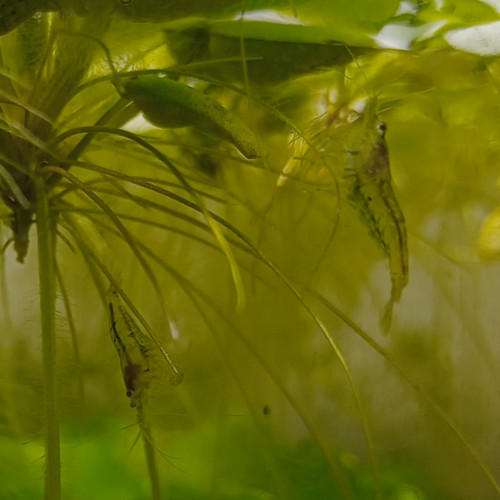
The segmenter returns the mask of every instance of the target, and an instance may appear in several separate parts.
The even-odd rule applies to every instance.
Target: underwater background
[[[174,0],[114,0],[0,1],[0,267],[0,499],[77,499],[141,500],[492,499],[500,497],[499,287],[500,279],[500,98],[500,3],[495,0],[334,0]]]

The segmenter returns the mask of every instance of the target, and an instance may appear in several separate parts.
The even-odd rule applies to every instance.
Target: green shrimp
[[[120,360],[122,375],[126,389],[126,394],[130,399],[130,407],[137,409],[137,419],[142,435],[149,476],[151,481],[152,495],[152,500],[161,500],[162,496],[155,453],[160,451],[155,447],[152,430],[146,417],[144,403],[156,375],[155,370],[155,364],[156,360],[154,354],[157,348],[156,343],[142,332],[121,302],[120,298],[116,290],[112,286],[108,292],[108,300],[110,323],[110,335]]]
[[[143,400],[154,377],[154,361],[152,357],[155,347],[153,340],[143,334],[131,316],[122,304],[116,291],[112,288],[108,293],[111,338],[119,357],[124,382],[126,389],[126,394],[130,399],[130,407],[142,407]]]
[[[344,120],[338,116],[328,118],[325,130],[318,133],[314,139],[315,146],[324,156],[324,161],[328,161],[328,154],[340,145],[343,149],[342,155],[344,167],[343,177],[343,189],[349,202],[357,212],[359,217],[388,260],[391,280],[391,293],[380,319],[382,330],[389,331],[394,303],[398,302],[409,280],[409,264],[405,218],[393,189],[387,144],[385,138],[386,124],[378,121],[376,110],[376,98],[371,98],[366,103],[362,112],[353,111]]]
[[[378,244],[388,259],[391,278],[391,295],[381,318],[381,325],[384,331],[388,331],[391,325],[393,305],[400,300],[403,290],[409,282],[409,269],[406,228],[404,215],[393,190],[387,145],[384,137],[386,129],[385,123],[381,122],[376,127],[376,132],[372,134],[372,138],[367,139],[366,150],[357,152],[348,152],[352,160],[351,166],[347,168],[345,177],[349,191],[349,199],[358,212],[361,219],[368,228],[372,237]]]

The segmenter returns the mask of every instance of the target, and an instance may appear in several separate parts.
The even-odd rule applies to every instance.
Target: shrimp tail
[[[381,329],[384,334],[388,334],[392,324],[393,311],[394,301],[391,297],[388,301],[383,310],[380,316],[379,324]]]

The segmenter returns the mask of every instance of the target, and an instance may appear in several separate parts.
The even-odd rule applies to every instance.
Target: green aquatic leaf
[[[254,134],[236,115],[229,111],[207,94],[197,89],[165,77],[165,75],[141,75],[119,80],[118,88],[123,87],[122,93],[125,98],[133,101],[137,108],[141,110],[147,120],[161,128],[174,128],[192,126],[197,128],[222,137],[231,141],[243,155],[250,159],[259,157],[261,154],[257,139]]]
[[[39,13],[59,11],[63,16],[73,12],[81,16],[95,15],[103,12],[112,10],[115,5],[115,0],[0,0],[0,36],[10,32],[23,23]]]
[[[357,0],[354,2],[350,0],[309,0],[298,8],[299,15],[310,22],[327,26],[330,24],[336,25],[337,24],[343,25],[345,29],[349,29],[360,34],[374,33],[377,31],[396,14],[402,2],[399,0]]]
[[[239,5],[238,0],[213,0],[209,1],[203,0],[171,0],[167,1],[163,0],[117,0],[117,10],[119,14],[132,21],[145,22],[163,22],[178,18],[197,15],[218,10],[225,7],[235,4]]]
[[[488,0],[483,1],[479,0],[444,0],[439,10],[443,14],[451,16],[456,20],[462,20],[463,22],[474,23],[492,21],[499,18],[498,5],[494,1]]]
[[[273,42],[287,42],[299,44],[360,44],[359,33],[354,40],[349,38],[354,37],[353,33],[346,30],[341,26],[336,26],[308,25],[304,24],[299,20],[289,23],[279,22],[246,20],[226,21],[216,21],[210,24],[210,32],[214,35],[224,36],[230,38],[242,38],[245,40],[257,40]],[[370,47],[374,47],[374,42],[370,37],[366,36],[363,41],[365,46]]]
[[[362,46],[356,46],[352,43],[348,34],[339,29],[311,26],[252,21],[202,22],[198,21],[173,25],[165,30],[166,44],[171,54],[179,65],[194,64],[193,70],[196,74],[209,75],[224,80],[243,81],[246,70],[250,84],[272,84],[315,71],[336,66],[342,66],[353,61],[357,57],[374,51],[374,41],[367,37],[361,41],[358,36],[356,42]]]
[[[19,25],[33,16],[37,12],[49,10],[55,10],[56,7],[51,0],[0,0],[0,36],[5,34],[13,30]]]
[[[412,8],[411,2],[247,0],[209,14],[233,16],[243,10],[278,7],[287,25],[244,20],[192,24],[199,37],[189,35],[187,25],[135,23],[141,18],[118,16],[111,25],[93,31],[102,0],[60,0],[59,12],[32,17],[2,38],[0,162],[3,201],[2,222],[14,229],[18,257],[23,257],[37,199],[29,188],[47,154],[58,168],[47,190],[49,219],[58,236],[54,252],[61,278],[56,310],[64,315],[59,293],[67,294],[79,340],[82,367],[71,358],[69,331],[58,327],[51,345],[57,348],[55,371],[66,376],[56,393],[64,424],[79,412],[76,378],[81,375],[86,393],[85,414],[112,414],[111,428],[98,425],[95,437],[78,421],[79,440],[62,436],[63,458],[71,456],[73,466],[61,469],[65,493],[84,498],[147,498],[146,464],[131,447],[138,428],[118,430],[132,421],[116,355],[88,284],[90,272],[102,297],[106,294],[98,279],[111,281],[108,260],[121,271],[127,288],[158,332],[168,323],[158,310],[164,304],[180,329],[170,347],[186,370],[186,382],[175,391],[161,391],[145,372],[153,358],[141,355],[160,349],[136,333],[125,341],[125,382],[137,404],[149,391],[156,437],[162,450],[181,449],[182,476],[168,468],[158,470],[167,498],[275,499],[299,500],[342,497],[332,463],[339,463],[355,498],[388,498],[491,498],[494,494],[495,449],[481,438],[495,430],[496,310],[494,288],[497,263],[479,263],[477,257],[498,259],[498,93],[500,65],[495,59],[420,45],[405,53],[373,51],[370,36],[388,22],[417,23],[444,20],[455,28],[497,16],[486,2],[420,2],[416,17],[395,10]],[[1,273],[2,318],[9,317],[5,291],[21,301],[11,302],[13,325],[5,326],[1,348],[1,425],[20,453],[32,452],[15,470],[37,465],[57,447],[32,447],[49,418],[39,418],[41,405],[31,393],[46,394],[40,383],[37,329],[28,312],[36,294],[32,258],[24,268],[15,264],[9,230],[2,234],[6,267]],[[200,94],[215,97],[228,113],[241,118],[262,141],[263,159],[247,161],[223,141],[238,142],[206,112],[169,102],[143,110],[163,127],[121,136],[111,127],[137,128],[133,101],[118,103],[107,61],[93,41],[58,37],[45,58],[46,29],[79,29],[103,39],[120,74],[162,71]],[[351,317],[378,335],[373,314],[388,286],[387,262],[393,275],[391,306],[406,285],[403,224],[411,235],[412,279],[386,352],[360,342],[347,329]],[[316,328],[323,326],[343,351],[374,436],[378,475],[367,465],[351,395]],[[222,225],[249,294],[245,309],[234,312],[234,292],[223,251],[206,236],[212,229],[202,219],[206,205],[205,219]],[[375,110],[345,112],[346,96],[363,95],[379,94],[398,198],[388,180],[388,154]],[[40,491],[29,491],[6,457],[18,452],[6,447],[0,498],[41,498]],[[393,358],[406,365],[413,390],[425,400],[439,399],[431,412],[421,408],[388,368]],[[102,256],[77,226],[65,223],[65,214],[80,214],[96,223],[95,238],[103,244]],[[336,319],[303,294],[309,285],[319,296],[341,303],[347,314]],[[287,162],[324,170],[317,176],[295,172],[280,190],[276,181]],[[195,308],[180,279],[171,278],[164,263],[211,298]],[[290,143],[292,129],[326,151],[296,152]],[[160,8],[210,9],[218,2],[156,3]],[[180,64],[173,69],[161,39],[166,28],[181,42],[167,46]],[[218,80],[243,82],[247,67],[249,99]],[[328,59],[338,46],[331,41],[345,42],[355,57]],[[479,254],[468,268],[449,257],[464,254],[470,247]],[[191,158],[206,160],[213,177],[203,180]],[[250,420],[240,433],[227,433],[228,422]],[[442,431],[443,423],[459,437],[464,453]],[[408,465],[415,475],[387,466],[392,459]],[[172,170],[154,159],[154,148],[176,166]],[[205,330],[212,330],[227,355],[222,357]],[[53,156],[49,151],[53,138],[66,134]],[[260,98],[252,99],[252,84],[266,86]],[[160,286],[155,290],[143,269],[150,268]],[[324,133],[305,129],[314,116]],[[134,250],[148,261],[142,270],[135,263]],[[242,339],[249,339],[259,356],[249,355]],[[92,193],[103,202],[96,208],[83,194]],[[197,125],[213,136],[198,142]],[[53,466],[47,480],[55,484],[60,468]],[[466,394],[467,387],[475,388],[473,411]],[[102,435],[113,431],[120,434],[119,443]],[[326,252],[321,252],[331,230],[335,234]],[[131,304],[124,300],[128,313],[140,322]],[[432,481],[439,481],[443,491],[433,494]],[[304,319],[304,309],[316,320],[316,326]],[[188,77],[207,74],[206,83]],[[404,220],[398,214],[398,200],[404,206]],[[321,270],[309,279],[318,259]],[[41,269],[54,261],[40,258]],[[384,356],[378,364],[373,348]],[[433,478],[418,481],[424,471]]]

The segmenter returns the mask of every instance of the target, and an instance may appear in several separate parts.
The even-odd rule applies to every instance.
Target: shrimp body
[[[126,389],[126,394],[131,400],[130,407],[142,408],[143,401],[154,375],[154,361],[151,356],[155,346],[152,340],[142,333],[133,319],[121,303],[115,290],[108,291],[109,303],[110,325],[110,335],[120,360],[122,375]]]
[[[381,326],[385,332],[389,329],[392,318],[392,311],[394,303],[400,300],[402,292],[408,283],[409,275],[409,269],[406,228],[404,216],[393,190],[392,184],[387,145],[384,138],[385,124],[380,123],[377,128],[380,137],[368,138],[364,147],[358,153],[347,151],[352,160],[345,171],[345,178],[348,194],[348,199],[357,211],[362,221],[367,227],[372,237],[377,243],[388,260],[391,280],[391,294],[381,318]]]
[[[391,280],[391,295],[381,316],[381,326],[385,332],[390,328],[394,303],[400,300],[403,290],[409,281],[409,271],[407,239],[405,219],[393,189],[387,144],[385,140],[386,124],[378,121],[376,114],[376,99],[370,99],[366,104],[364,110],[348,123],[342,120],[330,123],[327,130],[319,133],[316,139],[320,149],[324,154],[327,162],[330,150],[342,145],[343,151],[343,189],[349,202],[357,212],[359,217],[388,260]],[[337,152],[335,158],[339,158]]]
[[[130,399],[130,406],[137,410],[137,419],[142,436],[152,491],[152,499],[158,500],[162,498],[160,483],[156,461],[155,452],[158,451],[154,442],[152,431],[145,414],[145,398],[155,375],[154,369],[155,363],[154,354],[156,345],[152,339],[143,334],[121,301],[118,293],[112,286],[108,292],[108,300],[110,320],[110,335],[119,357],[124,382],[126,389],[126,394]]]

